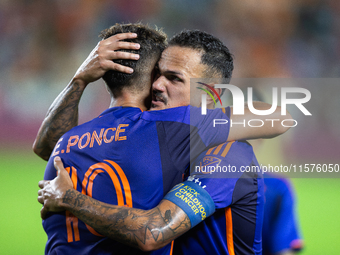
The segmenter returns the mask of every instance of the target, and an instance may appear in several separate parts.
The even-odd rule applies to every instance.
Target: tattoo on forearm
[[[165,207],[162,203],[154,209],[146,211],[139,209],[111,205],[100,202],[76,191],[69,189],[63,199],[63,203],[67,205],[67,210],[102,234],[108,237],[134,247],[151,242],[160,247],[169,242],[179,235],[190,229],[190,221],[186,214],[182,211],[174,203]]]
[[[68,191],[67,189],[65,196],[63,198],[63,203],[70,205],[71,205],[76,196],[76,194],[75,190],[73,190],[69,189]]]
[[[83,195],[82,194],[78,194],[78,195],[75,199],[75,206],[80,207],[82,207],[84,205],[85,201],[85,199]]]

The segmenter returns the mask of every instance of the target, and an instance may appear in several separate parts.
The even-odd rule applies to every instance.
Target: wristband
[[[215,212],[215,205],[211,197],[207,191],[198,184],[194,182],[190,181],[186,181],[179,184],[174,187],[164,198],[172,202],[182,209],[187,215],[190,220],[191,224],[191,229],[198,224],[206,218]]]

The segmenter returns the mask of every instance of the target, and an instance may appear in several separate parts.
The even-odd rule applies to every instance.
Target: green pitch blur
[[[44,254],[44,245],[47,239],[40,220],[40,205],[37,201],[38,181],[42,179],[46,162],[37,157],[30,150],[20,151],[13,150],[9,151],[0,150],[0,173],[2,184],[0,185],[1,195],[1,213],[0,222],[1,230],[0,235],[1,241],[0,250],[0,254]]]
[[[0,221],[1,231],[0,235],[1,241],[0,250],[0,254],[44,254],[44,246],[47,239],[42,227],[40,217],[40,205],[37,201],[38,181],[42,179],[46,162],[40,159],[27,149],[23,152],[14,150],[8,151],[0,150],[1,203],[1,214]],[[340,178],[338,179],[293,179],[297,195],[298,205],[298,210],[305,247],[301,254],[326,254],[331,255],[340,254],[340,245],[337,245],[340,238],[340,204],[339,200],[340,192]]]

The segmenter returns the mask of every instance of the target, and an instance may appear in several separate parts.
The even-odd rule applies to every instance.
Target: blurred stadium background
[[[33,154],[31,147],[38,129],[50,104],[72,77],[76,70],[99,40],[98,35],[100,31],[118,22],[142,22],[164,28],[169,37],[185,28],[204,30],[222,39],[235,56],[234,78],[263,78],[267,77],[282,78],[303,78],[318,79],[318,84],[314,83],[312,97],[317,99],[312,105],[313,121],[289,131],[285,137],[267,141],[258,152],[259,161],[276,165],[288,163],[339,163],[340,149],[339,79],[340,71],[340,2],[336,0],[227,0],[96,0],[61,0],[57,1],[31,0],[0,0],[0,143],[1,209],[3,215],[0,220],[0,254],[43,254],[46,239],[39,215],[40,206],[36,200],[39,180],[43,177],[45,162]],[[293,178],[297,194],[298,212],[305,248],[301,254],[340,254],[340,221],[338,217],[340,213],[340,178]],[[80,123],[92,119],[108,106],[109,98],[100,80],[86,90],[80,106]],[[321,85],[332,78],[330,87]]]

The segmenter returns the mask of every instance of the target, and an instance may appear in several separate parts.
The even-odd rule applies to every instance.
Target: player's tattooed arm
[[[35,140],[33,145],[33,149],[36,154],[45,160],[48,160],[52,152],[55,145],[58,141],[62,135],[78,124],[78,107],[80,99],[87,84],[80,80],[76,79],[71,81],[69,85],[62,91],[54,101],[50,107],[47,113],[45,118],[42,123]]]
[[[137,35],[133,33],[120,33],[99,42],[79,68],[71,81],[63,91],[58,96],[51,105],[43,122],[39,130],[33,145],[33,149],[36,154],[45,160],[48,160],[52,152],[54,147],[62,135],[78,124],[78,106],[82,95],[87,85],[99,79],[109,70],[114,70],[127,73],[132,73],[133,69],[113,62],[114,59],[130,59],[137,60],[139,55],[126,52],[116,51],[120,49],[139,49],[139,44],[128,42],[122,42],[121,40],[137,38]]]
[[[41,211],[42,218],[46,217],[48,211],[56,212],[60,211],[67,210],[100,233],[119,242],[147,251],[158,249],[164,246],[191,228],[191,223],[186,213],[179,207],[168,200],[162,200],[158,206],[149,210],[144,210],[133,208],[112,205],[100,202],[73,189],[73,185],[66,170],[63,168],[62,163],[58,157],[55,161],[55,165],[58,170],[58,177],[51,181],[40,181],[39,184],[38,201],[44,205]]]
[[[68,189],[62,203],[64,208],[72,213],[81,220],[92,227],[98,232],[110,238],[128,245],[147,251],[158,249],[169,243],[178,236],[190,229],[190,221],[186,214],[176,205],[167,200],[162,200],[158,206],[150,210],[143,210],[132,208],[111,205],[99,202],[73,189]]]

